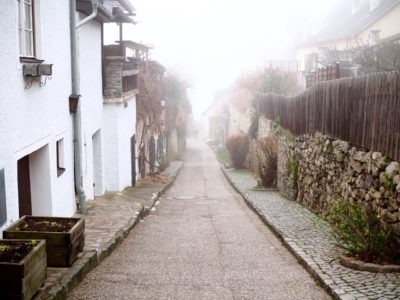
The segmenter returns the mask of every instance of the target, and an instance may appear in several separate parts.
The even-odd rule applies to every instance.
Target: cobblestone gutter
[[[257,183],[249,171],[229,169],[222,169],[227,179],[242,196],[248,204],[282,241],[285,246],[292,252],[305,267],[322,285],[336,299],[400,299],[400,273],[387,274],[358,271],[344,267],[339,262],[340,250],[331,236],[330,225],[306,208],[293,201],[289,200],[277,193],[269,191],[253,191],[251,190]]]
[[[85,247],[84,251],[75,263],[69,268],[48,268],[47,273],[47,279],[45,284],[34,298],[34,300],[54,300],[65,299],[72,290],[75,287],[83,280],[86,275],[112,253],[115,248],[122,242],[129,233],[144,217],[148,215],[154,205],[159,198],[173,183],[183,165],[181,161],[172,162],[168,169],[161,174],[169,176],[170,180],[167,184],[151,184],[141,187],[128,189],[121,193],[117,193],[100,197],[94,201],[88,202],[88,212],[85,218],[86,227],[85,230]]]

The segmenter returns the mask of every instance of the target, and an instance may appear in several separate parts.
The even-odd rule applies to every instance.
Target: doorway
[[[19,206],[19,217],[26,215],[32,215],[32,206],[31,189],[30,176],[29,159],[29,155],[28,155],[18,160],[17,164],[18,172],[18,184]]]
[[[53,204],[52,201],[51,178],[50,156],[49,145],[47,145],[23,157],[17,161],[18,181],[18,192],[19,212],[20,216],[27,215],[51,216]],[[52,173],[56,176],[56,170]]]
[[[103,176],[102,165],[103,167],[102,160],[102,148],[101,143],[102,145],[101,136],[101,131],[100,129],[94,133],[92,137],[92,148],[93,154],[92,152],[93,174],[93,195],[95,196],[99,196],[103,194]]]
[[[135,135],[133,135],[130,140],[131,154],[131,181],[132,187],[136,186],[136,153],[135,148],[136,146]]]

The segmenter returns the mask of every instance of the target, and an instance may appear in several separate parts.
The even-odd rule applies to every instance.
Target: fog
[[[230,85],[234,79],[244,72],[265,66],[269,60],[276,60],[295,59],[294,46],[307,36],[309,24],[317,22],[323,26],[323,15],[339,0],[283,0],[279,1],[269,0],[205,0],[201,1],[179,0],[164,1],[160,0],[131,0],[137,11],[137,25],[125,25],[124,32],[124,39],[130,39],[135,41],[153,45],[152,58],[158,60],[171,71],[179,74],[190,81],[191,87],[188,92],[192,103],[194,116],[198,117],[208,106],[213,100],[213,95],[217,90]],[[116,25],[109,25],[107,29],[106,42],[111,42],[119,37]]]

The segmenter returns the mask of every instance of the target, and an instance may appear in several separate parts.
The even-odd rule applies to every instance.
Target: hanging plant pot
[[[3,237],[9,239],[44,239],[48,242],[46,243],[47,261],[47,265],[51,267],[70,267],[76,259],[78,254],[83,251],[84,245],[84,218],[71,218],[49,217],[24,216],[4,231],[3,232]]]
[[[46,278],[46,241],[42,240],[0,240],[0,299],[19,299],[28,300],[32,298],[40,287],[44,282]]]

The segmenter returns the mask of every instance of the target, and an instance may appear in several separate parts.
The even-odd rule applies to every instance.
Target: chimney
[[[370,9],[371,13],[373,11],[380,6],[381,2],[381,0],[370,0]]]
[[[356,14],[360,9],[361,4],[360,2],[362,1],[358,0],[352,0],[352,15]]]

